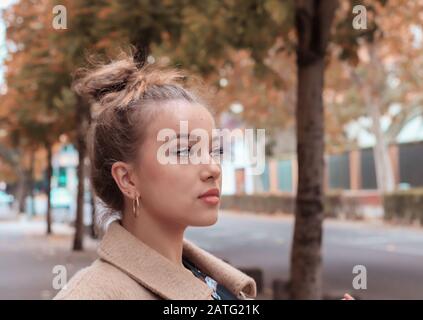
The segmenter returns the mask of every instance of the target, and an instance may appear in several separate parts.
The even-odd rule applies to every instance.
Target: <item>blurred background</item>
[[[387,0],[352,1],[204,0],[62,0],[2,0],[0,26],[0,299],[51,299],[57,291],[52,286],[54,265],[65,265],[69,277],[96,258],[95,248],[99,240],[94,220],[102,206],[92,193],[88,177],[90,168],[85,139],[93,108],[71,90],[72,74],[78,68],[86,65],[89,54],[112,56],[120,49],[132,45],[148,53],[148,62],[182,67],[201,77],[211,96],[219,127],[231,129],[266,129],[265,140],[255,141],[265,149],[265,169],[262,175],[251,175],[250,157],[242,141],[233,140],[234,161],[223,163],[223,193],[219,222],[210,228],[188,228],[186,236],[216,255],[254,277],[259,289],[258,299],[339,299],[346,291],[359,299],[423,299],[423,53],[423,1]]]

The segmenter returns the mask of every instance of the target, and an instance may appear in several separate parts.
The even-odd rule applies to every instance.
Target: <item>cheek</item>
[[[150,200],[146,200],[151,203],[152,206],[171,206],[175,207],[175,205],[184,206],[191,204],[195,195],[195,187],[198,183],[199,178],[198,177],[197,169],[189,165],[168,164],[164,165],[159,163],[155,157],[154,157],[144,162],[140,167],[140,189],[142,194]]]
[[[152,176],[156,183],[160,185],[165,189],[172,190],[179,190],[179,192],[190,192],[186,188],[190,183],[191,180],[191,186],[195,175],[192,170],[186,170],[183,165],[173,165],[169,164],[165,165],[158,164],[155,169],[154,176]],[[182,190],[179,188],[184,188]]]
[[[189,178],[190,174],[192,177],[192,171],[186,169],[187,165],[169,164],[162,164],[154,157],[148,160],[150,161],[146,161],[142,168],[145,168],[144,171],[146,178],[149,182],[166,186],[167,188],[171,188],[175,187],[179,184],[183,184],[185,180]]]

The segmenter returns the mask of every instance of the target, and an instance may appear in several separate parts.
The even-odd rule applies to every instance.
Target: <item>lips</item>
[[[208,204],[214,205],[220,202],[220,194],[219,189],[215,188],[212,189],[210,189],[204,193],[199,196],[198,198],[202,200]]]

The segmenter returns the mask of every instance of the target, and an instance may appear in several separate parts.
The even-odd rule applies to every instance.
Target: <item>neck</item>
[[[183,245],[183,240],[185,228],[181,226],[174,227],[171,223],[154,218],[154,215],[140,210],[138,217],[134,217],[133,212],[125,212],[123,215],[122,226],[138,239],[171,261],[184,268],[182,261]]]

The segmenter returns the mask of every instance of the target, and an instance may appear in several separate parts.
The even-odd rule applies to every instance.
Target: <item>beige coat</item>
[[[117,222],[113,222],[109,227],[100,244],[98,250],[99,258],[92,265],[81,270],[70,280],[66,287],[57,294],[54,299],[130,299],[153,300],[161,299],[180,300],[212,300],[211,294],[212,290],[202,281],[194,276],[191,271],[175,264],[133,236]],[[183,249],[183,254],[201,270],[226,287],[240,299],[251,299],[256,297],[256,284],[253,279],[235,268],[185,239],[184,238]]]

